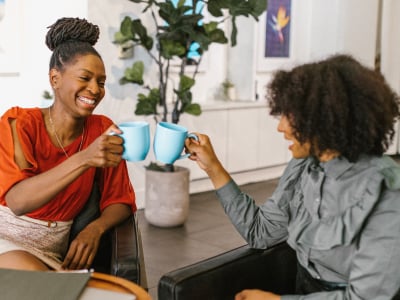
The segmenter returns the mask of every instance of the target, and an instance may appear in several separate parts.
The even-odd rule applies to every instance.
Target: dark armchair
[[[162,276],[158,285],[158,300],[205,300],[233,300],[235,294],[244,289],[259,289],[271,291],[280,294],[287,294],[294,293],[297,263],[295,253],[286,243],[282,243],[267,250],[258,250],[252,249],[247,246],[243,246],[225,253],[173,271]]]
[[[147,283],[145,271],[143,251],[140,234],[138,227],[136,215],[132,214],[129,218],[119,225],[113,228],[104,234],[101,240],[99,248],[93,263],[91,267],[97,272],[109,274],[124,278],[137,284],[144,288],[147,288]],[[71,229],[70,241],[89,223],[100,215],[99,206],[100,192],[97,185],[95,184],[89,199],[83,210],[75,219]]]

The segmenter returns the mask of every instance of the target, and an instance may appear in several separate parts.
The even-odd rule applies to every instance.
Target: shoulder
[[[390,157],[385,155],[384,156],[377,158],[375,158],[372,162],[372,163],[376,168],[378,172],[382,175],[384,181],[387,188],[392,190],[396,190],[400,189],[400,165]]]
[[[40,108],[23,108],[16,106],[9,109],[2,115],[1,119],[4,120],[13,119],[17,119],[22,121],[36,119],[41,118],[42,114]]]
[[[15,119],[17,122],[17,129],[19,132],[24,131],[30,131],[34,130],[43,123],[42,113],[40,108],[22,108],[17,106],[9,109],[2,115],[1,119],[1,123],[7,127],[5,128],[9,128],[9,124],[10,120]]]

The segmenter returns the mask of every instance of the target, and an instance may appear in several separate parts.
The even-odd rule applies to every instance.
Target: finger
[[[86,264],[86,268],[89,269],[91,266],[94,260],[95,256],[95,255],[97,251],[91,251],[88,257]]]
[[[65,257],[61,267],[64,269],[69,269],[70,267],[70,265],[74,257],[76,252],[76,248],[74,243],[72,242],[70,247]]]
[[[110,144],[111,145],[122,145],[124,142],[123,138],[117,135],[109,135],[108,134],[106,142]]]
[[[115,134],[121,134],[122,132],[122,131],[116,124],[112,124],[104,133],[105,135],[109,135],[114,133]]]
[[[79,244],[76,251],[74,256],[69,265],[68,268],[74,270],[79,268],[80,266],[80,261],[87,247],[87,245],[85,244]]]
[[[91,251],[90,251],[88,247],[86,247],[82,252],[82,254],[80,258],[79,257],[79,262],[77,264],[76,269],[88,269],[90,267],[91,263],[89,263],[89,259]]]

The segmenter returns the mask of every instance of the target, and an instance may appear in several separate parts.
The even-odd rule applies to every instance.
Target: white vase
[[[227,87],[226,96],[227,94],[227,99],[232,101],[236,100],[236,91],[235,87],[229,87],[228,89]]]
[[[150,170],[146,169],[145,180],[145,219],[151,224],[160,227],[174,227],[184,224],[187,219],[189,212],[189,169],[181,167],[175,166],[175,172],[163,172]]]

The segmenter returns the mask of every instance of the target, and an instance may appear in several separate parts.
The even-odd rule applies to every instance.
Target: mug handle
[[[197,141],[199,141],[199,139],[197,135],[193,133],[189,133],[187,136],[187,138],[189,138],[193,139]],[[187,158],[192,154],[188,153],[185,153],[187,154],[184,154],[177,158],[177,160]]]

